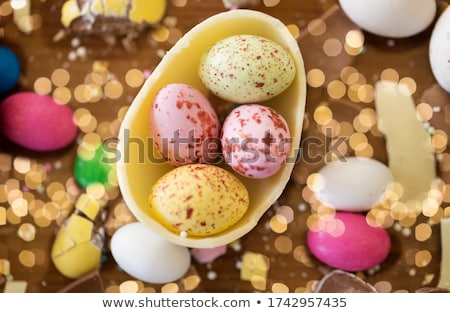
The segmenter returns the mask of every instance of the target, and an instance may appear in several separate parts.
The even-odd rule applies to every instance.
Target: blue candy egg
[[[10,49],[4,46],[0,46],[0,94],[6,93],[13,89],[16,85],[19,79],[20,75],[20,64],[18,59],[14,52]]]

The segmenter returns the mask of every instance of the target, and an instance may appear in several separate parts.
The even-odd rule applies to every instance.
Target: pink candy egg
[[[73,120],[73,112],[67,105],[60,105],[55,102],[52,97],[48,96],[39,95],[33,92],[20,92],[7,97],[0,106],[0,128],[2,132],[8,139],[17,144],[31,150],[40,151],[50,151],[62,148],[70,144],[76,136],[77,132],[77,127]]]
[[[227,245],[222,245],[217,247],[211,248],[193,248],[191,249],[191,253],[194,258],[198,263],[203,264],[210,263],[226,253],[227,249]]]
[[[290,151],[291,145],[291,139],[288,125],[284,118],[272,108],[256,104],[246,104],[236,108],[227,116],[222,127],[221,143],[224,158],[234,171],[246,177],[261,179],[269,177],[275,174],[281,167],[285,161]]]
[[[213,108],[208,100],[200,91],[186,84],[169,84],[161,89],[156,96],[149,112],[149,126],[150,134],[157,150],[170,163],[176,166],[194,163],[210,163],[214,162],[218,155],[220,147],[219,142],[219,136],[220,122]]]
[[[368,224],[364,215],[356,213],[340,212],[336,212],[334,218],[316,221],[312,224],[307,234],[307,245],[313,255],[322,262],[328,265],[339,269],[353,272],[367,270],[383,262],[389,254],[391,243],[388,232],[384,228],[378,227],[373,227]]]

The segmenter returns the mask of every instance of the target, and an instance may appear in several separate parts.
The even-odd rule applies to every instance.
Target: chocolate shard
[[[225,8],[229,9],[238,8],[245,8],[256,7],[261,5],[261,0],[223,0],[223,4]]]
[[[375,293],[377,292],[375,288],[355,275],[351,273],[340,270],[333,270],[324,276],[320,281],[313,292],[320,293]]]
[[[105,292],[103,281],[98,270],[95,270],[90,273],[71,283],[57,292],[61,293],[104,293]]]
[[[450,290],[446,289],[447,288],[431,287],[423,287],[418,289],[414,292],[419,293],[449,293],[450,291]]]

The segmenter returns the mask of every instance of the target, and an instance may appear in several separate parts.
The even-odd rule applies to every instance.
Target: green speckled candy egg
[[[229,101],[240,103],[249,103],[267,100],[283,92],[292,82],[296,73],[294,61],[286,50],[278,44],[265,38],[253,35],[242,34],[225,38],[212,46],[202,58],[199,70],[200,77],[205,86],[218,96]]]
[[[175,168],[160,178],[151,189],[149,197],[149,215],[172,232],[181,234],[185,232],[187,236],[209,236],[220,232],[235,224],[243,217],[249,205],[249,196],[246,187],[231,173],[217,166],[205,164],[190,164]]]

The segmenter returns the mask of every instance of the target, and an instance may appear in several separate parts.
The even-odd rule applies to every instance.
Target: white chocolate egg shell
[[[164,57],[140,90],[130,107],[122,123],[119,135],[117,170],[119,184],[124,200],[135,217],[168,240],[179,245],[197,248],[209,248],[227,244],[242,237],[254,228],[261,217],[280,196],[290,178],[301,137],[306,98],[306,81],[303,60],[297,43],[284,24],[280,20],[261,12],[243,9],[215,14],[194,27],[180,39]],[[198,238],[183,237],[168,230],[144,212],[148,205],[148,194],[153,184],[163,175],[174,167],[167,163],[156,163],[149,160],[148,155],[156,154],[149,139],[148,112],[155,96],[160,89],[170,83],[186,83],[208,94],[197,73],[201,58],[208,48],[220,40],[230,36],[244,33],[265,37],[276,42],[286,48],[296,63],[297,70],[295,79],[288,89],[279,96],[261,103],[274,108],[283,115],[289,125],[292,142],[291,152],[287,158],[291,160],[285,163],[277,174],[266,179],[256,180],[240,177],[250,195],[250,205],[244,217],[236,224],[224,231],[213,236]],[[132,140],[140,139],[142,143],[138,144],[132,141],[128,145],[125,141],[126,137]],[[144,160],[139,160],[139,152]],[[233,171],[225,165],[226,170]]]

